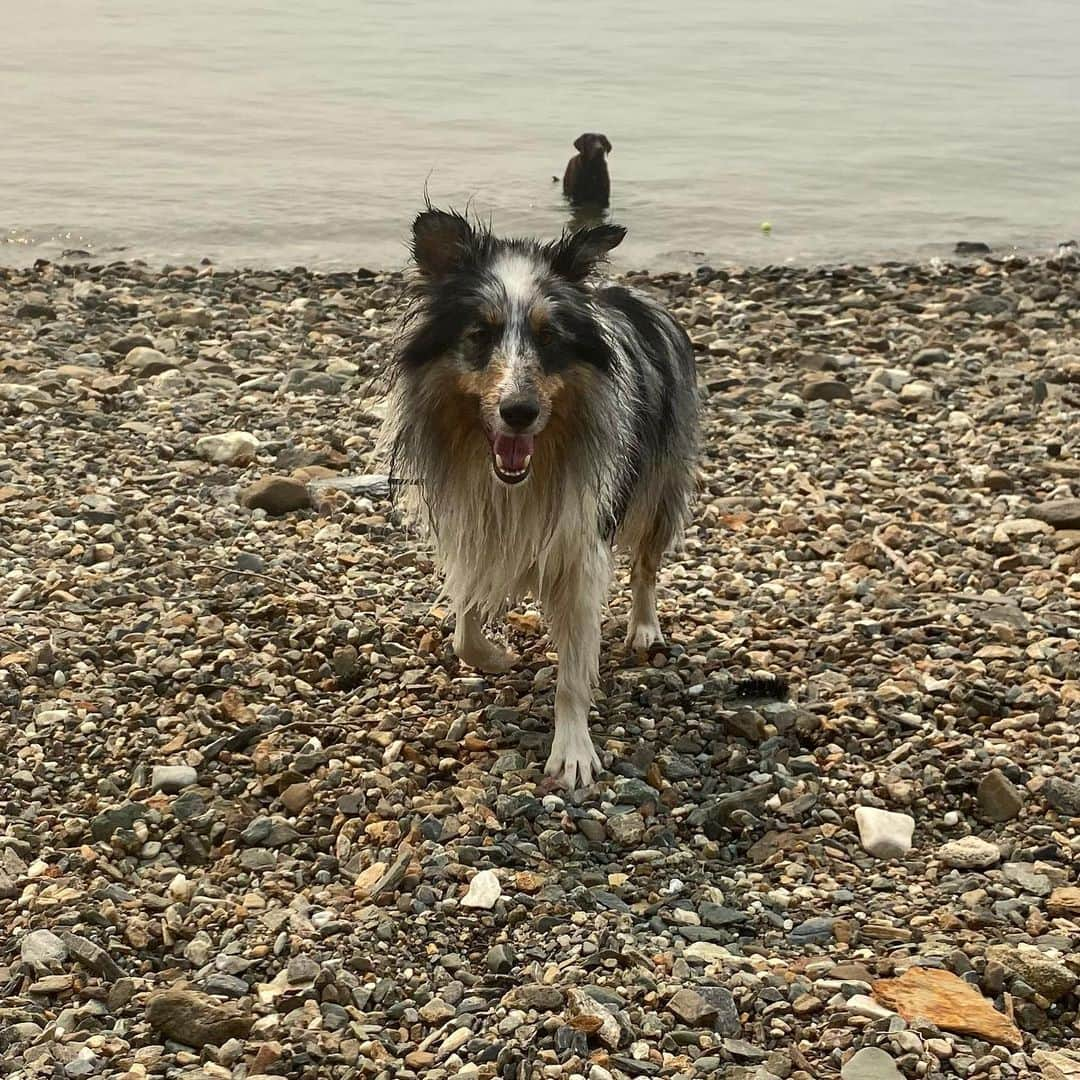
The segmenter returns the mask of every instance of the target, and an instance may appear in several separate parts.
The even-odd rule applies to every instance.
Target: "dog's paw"
[[[663,646],[665,642],[664,636],[657,620],[654,619],[650,621],[638,624],[632,622],[629,626],[625,642],[627,650],[638,652],[648,651],[657,646]]]
[[[479,643],[473,643],[466,647],[456,648],[455,652],[459,659],[470,666],[491,674],[501,674],[509,670],[520,660],[516,653],[485,640]]]
[[[556,726],[551,752],[545,767],[545,773],[558,779],[568,790],[579,790],[591,786],[602,767],[586,725],[563,724]]]

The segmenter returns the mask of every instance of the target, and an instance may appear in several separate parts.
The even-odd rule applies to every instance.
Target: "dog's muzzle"
[[[498,479],[508,485],[515,485],[525,480],[529,474],[534,448],[534,435],[498,434],[491,437],[492,461],[493,471]]]
[[[541,411],[540,403],[532,393],[524,391],[508,394],[499,403],[500,423],[510,430],[490,435],[493,469],[498,479],[509,485],[520,483],[528,476],[534,450],[534,435],[526,433],[536,423]]]

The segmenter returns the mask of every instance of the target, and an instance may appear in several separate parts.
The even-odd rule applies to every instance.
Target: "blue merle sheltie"
[[[640,650],[664,642],[654,602],[659,559],[682,529],[694,483],[698,435],[696,369],[690,340],[675,319],[651,298],[628,288],[597,282],[597,272],[626,231],[613,223],[584,228],[549,243],[499,237],[464,215],[427,208],[414,220],[410,301],[394,361],[383,446],[392,478],[403,483],[432,537],[456,620],[453,647],[460,660],[487,672],[505,671],[518,658],[486,637],[483,626],[528,592],[539,600],[559,655],[554,738],[546,770],[572,788],[589,786],[601,766],[587,729],[592,690],[598,678],[602,612],[612,574],[612,547],[627,548],[632,558],[632,604],[626,646]]]

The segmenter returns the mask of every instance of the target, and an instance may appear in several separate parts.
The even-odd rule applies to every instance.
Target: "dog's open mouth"
[[[508,435],[500,434],[492,437],[491,442],[493,471],[499,480],[508,485],[518,484],[527,478],[530,471],[534,447],[534,437],[530,435]]]

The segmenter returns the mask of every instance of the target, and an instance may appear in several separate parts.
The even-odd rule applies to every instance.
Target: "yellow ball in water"
[[[760,228],[763,233],[768,234],[772,232],[772,226],[770,222],[764,221],[766,222],[762,222]]]

